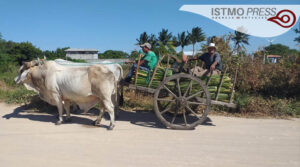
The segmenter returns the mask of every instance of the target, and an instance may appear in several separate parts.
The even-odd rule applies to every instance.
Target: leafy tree
[[[37,48],[29,42],[13,43],[8,42],[7,49],[7,54],[9,54],[13,60],[17,61],[20,64],[22,64],[23,61],[30,61],[38,57],[42,57],[42,51],[38,48]]]
[[[280,44],[272,44],[270,45],[266,47],[265,46],[265,50],[266,50],[268,54],[271,54],[283,56],[294,55],[299,55],[299,52],[297,50],[293,49],[291,49],[287,46]]]
[[[205,34],[203,33],[201,28],[199,27],[194,27],[191,32],[192,33],[188,32],[188,34],[189,38],[193,46],[193,56],[195,52],[195,45],[198,41],[199,42],[205,41]]]
[[[2,39],[2,35],[0,32],[0,55],[2,52],[2,55],[5,51],[5,41],[6,40]]]
[[[222,60],[224,56],[228,57],[230,53],[231,49],[230,44],[230,38],[229,40],[228,36],[224,35],[219,37],[214,36],[208,37],[207,40],[207,44],[203,45],[202,46],[202,51],[205,52],[207,51],[207,46],[208,48],[209,43],[215,43],[215,44],[217,48],[217,52],[222,56]]]
[[[135,50],[134,50],[130,52],[132,53],[129,55],[130,60],[131,59],[136,59],[138,56],[139,52]]]
[[[127,58],[129,57],[128,53],[122,51],[108,50],[103,53],[98,54],[98,58],[103,59],[112,59],[123,58]]]
[[[1,32],[0,35],[0,41],[3,41],[3,38]]]
[[[62,59],[65,59],[66,54],[65,50],[69,49],[71,47],[66,47],[62,48],[58,48],[54,51],[51,51],[47,50],[43,52],[43,55],[49,60],[60,59],[58,58]]]

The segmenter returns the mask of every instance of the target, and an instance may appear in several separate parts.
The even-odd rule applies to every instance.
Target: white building
[[[66,55],[66,57],[68,57],[72,59],[91,60],[97,60],[98,58],[98,50],[92,49],[81,49],[75,48],[71,48],[66,50],[65,49]]]

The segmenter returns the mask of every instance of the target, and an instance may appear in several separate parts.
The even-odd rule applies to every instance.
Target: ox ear
[[[31,62],[24,62],[24,64],[23,64],[25,67],[27,69],[31,67]]]
[[[31,61],[31,67],[39,65],[39,61],[38,60],[35,60]]]

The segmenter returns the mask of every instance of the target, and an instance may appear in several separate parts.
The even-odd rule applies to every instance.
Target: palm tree
[[[191,42],[189,35],[186,35],[185,32],[181,32],[183,33],[178,33],[177,40],[178,43],[180,47],[181,45],[182,54],[184,51],[184,47],[190,44]]]
[[[159,48],[158,48],[160,53],[165,54],[172,53],[176,53],[174,45],[173,37],[171,32],[167,32],[169,31],[166,29],[162,29],[161,33],[160,31],[159,33],[158,40],[157,42],[159,46]]]
[[[188,31],[188,35],[193,46],[193,56],[195,52],[195,45],[197,42],[201,42],[205,40],[205,36],[200,27],[195,27],[193,28],[191,33],[189,32]]]
[[[141,33],[143,34],[140,34],[139,40],[138,38],[136,39],[138,43],[136,44],[140,45],[145,43],[149,41],[149,37],[146,32]]]
[[[167,45],[169,41],[170,42],[172,38],[173,37],[171,31],[169,34],[168,29],[164,29],[164,27],[160,33],[159,31],[159,35],[158,39],[163,45]]]
[[[147,42],[150,43],[153,48],[155,48],[156,47],[157,39],[155,35],[153,34],[151,34],[150,37]]]
[[[235,43],[234,45],[234,49],[235,49],[239,52],[241,52],[244,47],[245,49],[244,44],[249,45],[248,39],[249,41],[249,35],[238,31],[235,31],[234,34],[231,34],[231,38],[234,42]]]

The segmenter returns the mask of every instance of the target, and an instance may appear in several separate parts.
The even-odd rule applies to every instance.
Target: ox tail
[[[119,105],[122,106],[123,106],[124,102],[123,90],[123,86],[124,85],[120,84],[121,81],[122,83],[123,77],[123,70],[121,66],[122,65],[119,65],[120,75],[119,79],[119,84],[118,85],[120,88],[121,93],[120,91],[121,94],[120,95]]]

